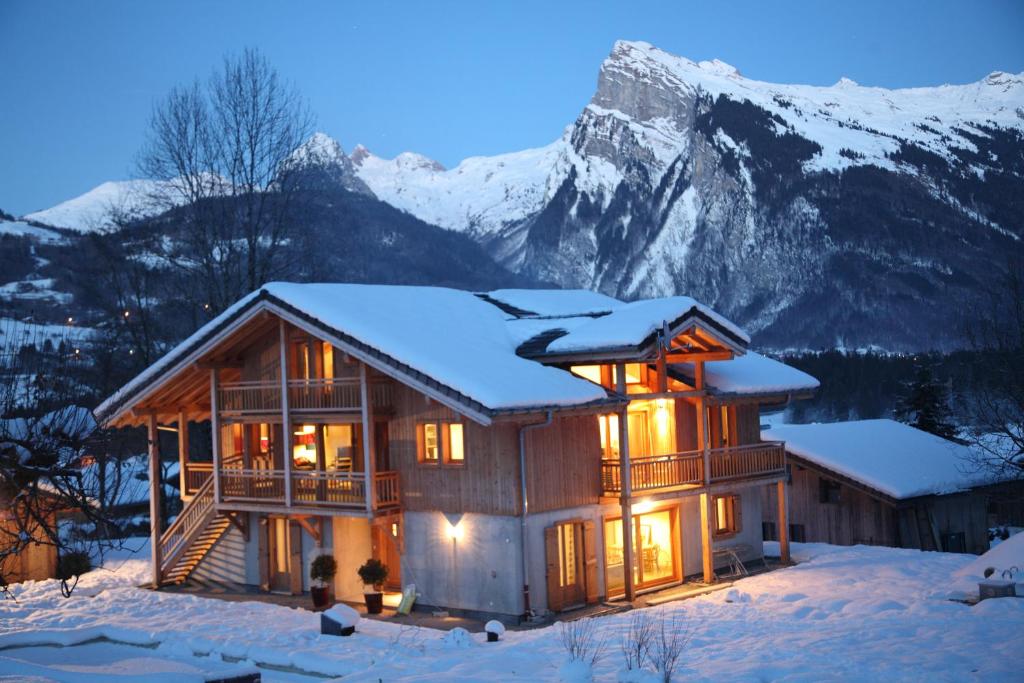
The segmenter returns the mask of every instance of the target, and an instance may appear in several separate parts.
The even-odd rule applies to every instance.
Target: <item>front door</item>
[[[396,521],[385,526],[378,525],[372,526],[374,556],[382,562],[388,569],[388,575],[384,585],[385,589],[391,591],[402,591],[400,555],[396,536],[400,531],[400,522]]]
[[[582,606],[597,600],[597,569],[594,527],[592,522],[569,521],[545,529],[545,544],[546,550],[548,605],[549,609],[556,612]]]

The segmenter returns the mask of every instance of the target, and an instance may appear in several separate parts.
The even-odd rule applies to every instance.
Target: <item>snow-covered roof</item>
[[[604,390],[565,371],[517,356],[518,341],[506,325],[508,313],[467,291],[434,287],[333,284],[270,283],[243,298],[187,339],[98,407],[96,413],[105,419],[129,396],[172,366],[259,299],[284,306],[307,320],[360,343],[384,357],[385,364],[424,375],[490,411],[546,407],[568,407],[582,405],[609,398]]]
[[[642,300],[623,304],[607,315],[593,319],[555,340],[546,348],[549,353],[574,353],[604,349],[629,348],[643,344],[667,322],[671,327],[689,317],[700,318],[716,327],[716,331],[732,338],[733,342],[744,346],[749,343],[749,338],[743,330],[708,307],[689,297],[682,296]]]
[[[808,392],[816,389],[821,385],[817,379],[802,371],[771,358],[748,350],[745,354],[728,361],[710,361],[705,363],[705,384],[717,394],[746,395],[782,394]],[[694,374],[693,363],[673,364],[674,369],[681,371],[686,377],[692,378]]]
[[[799,425],[774,425],[761,433],[763,439],[785,441],[787,451],[812,463],[859,482],[892,498],[902,499],[925,495],[951,493],[991,482],[992,476],[972,468],[973,451],[966,447],[892,420],[876,419],[871,420]]]
[[[588,290],[516,289],[503,289],[488,292],[487,297],[525,312],[545,317],[562,317],[586,315],[606,314],[626,304],[609,296]]]

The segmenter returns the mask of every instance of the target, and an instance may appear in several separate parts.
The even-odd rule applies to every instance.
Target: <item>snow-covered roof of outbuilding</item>
[[[727,361],[709,361],[705,363],[705,385],[719,395],[740,395],[744,396],[798,394],[812,392],[820,386],[819,381],[809,374],[774,359],[748,350],[744,355],[735,357]],[[671,366],[690,379],[694,377],[693,363],[682,363]]]
[[[787,451],[816,465],[861,483],[894,499],[905,499],[924,495],[953,493],[991,482],[991,475],[977,471],[972,465],[973,451],[967,447],[892,420],[866,420],[818,424],[776,425],[762,432],[762,439],[785,441]]]
[[[517,356],[517,341],[506,325],[509,316],[498,307],[469,292],[437,287],[313,283],[305,284],[279,282],[266,284],[227,309],[104,402],[95,413],[107,420],[120,405],[157,376],[177,365],[241,314],[261,301],[289,312],[302,321],[362,347],[378,364],[402,373],[422,376],[485,412],[550,407],[574,407],[610,399],[606,390],[563,370]]]

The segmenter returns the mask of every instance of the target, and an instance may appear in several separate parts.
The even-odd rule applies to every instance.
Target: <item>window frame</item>
[[[721,539],[733,537],[739,534],[742,530],[741,505],[741,498],[738,494],[730,493],[725,493],[712,496],[713,531],[713,539]],[[719,500],[729,501],[726,505],[728,520],[728,524],[724,527],[720,525],[719,512]]]
[[[841,503],[842,499],[842,487],[841,483],[824,477],[819,477],[819,503],[829,505],[837,505]]]
[[[429,467],[438,467],[442,466],[460,468],[465,466],[467,460],[466,437],[466,423],[460,419],[437,419],[417,421],[416,432],[417,464]],[[459,425],[461,434],[461,459],[452,459],[451,434],[451,425]],[[426,435],[428,425],[436,429],[437,449],[437,458],[427,458]]]

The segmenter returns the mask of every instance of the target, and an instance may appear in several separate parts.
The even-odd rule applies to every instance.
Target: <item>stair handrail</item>
[[[196,492],[191,500],[186,504],[177,518],[160,537],[161,557],[161,575],[173,568],[182,554],[207,525],[215,513],[213,489],[213,480],[211,476]]]

